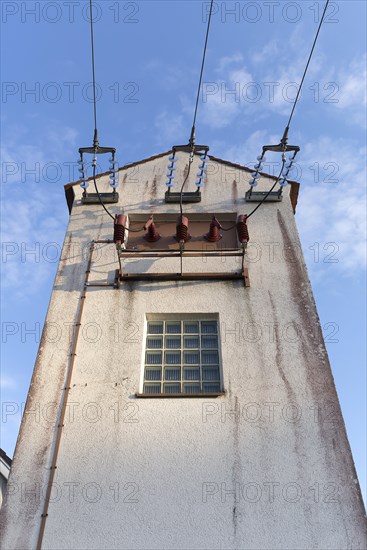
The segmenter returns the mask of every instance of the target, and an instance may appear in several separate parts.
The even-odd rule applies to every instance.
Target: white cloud
[[[3,389],[13,389],[17,388],[17,381],[13,378],[2,373],[0,379],[0,388]]]
[[[229,125],[235,119],[239,112],[243,109],[244,105],[248,107],[252,105],[251,98],[251,94],[254,90],[249,89],[250,101],[244,101],[244,91],[249,83],[253,82],[253,77],[242,62],[242,57],[236,54],[234,56],[221,58],[218,63],[218,68],[222,68],[221,73],[225,77],[223,78],[211,81],[208,80],[203,82],[201,95],[202,105],[202,119],[210,126],[216,128],[222,128]],[[231,66],[239,63],[239,66]]]
[[[184,71],[179,63],[172,65],[163,62],[157,59],[153,59],[147,63],[144,67],[145,72],[150,72],[150,82],[159,89],[165,92],[173,92],[182,91],[183,81],[187,83],[188,81],[194,84],[197,78],[197,72],[194,65]]]
[[[224,149],[222,155],[224,159],[246,166],[253,166],[256,162],[256,158],[262,151],[263,144],[275,144],[280,142],[280,136],[272,135],[264,130],[257,130],[250,135],[244,143],[232,146]],[[267,172],[272,174],[273,170],[269,165],[268,167],[265,166]],[[269,161],[272,161],[269,153],[267,156]]]
[[[346,67],[342,67],[336,72],[335,83],[338,87],[338,92],[335,97],[336,101],[332,103],[334,107],[347,112],[351,122],[359,124],[365,128],[366,118],[367,90],[367,56],[365,55],[360,58],[355,59]]]
[[[49,143],[50,147],[57,149],[68,147],[76,148],[77,138],[79,135],[78,131],[74,128],[66,126],[67,127],[58,127],[57,131],[53,128],[48,130],[46,137]]]
[[[252,82],[252,76],[245,68],[241,68],[239,69],[231,70],[229,73],[229,78],[231,83],[234,83],[239,84],[241,90],[250,82]]]
[[[275,59],[279,52],[278,40],[272,40],[266,44],[262,49],[255,52],[251,55],[251,60],[253,64],[264,63],[264,62],[268,63],[271,59]]]
[[[3,203],[2,214],[3,233],[2,238],[2,286],[4,291],[11,291],[14,296],[20,298],[36,293],[55,271],[63,242],[63,237],[67,220],[66,215],[65,204],[61,203],[59,208],[55,207],[54,201],[35,196],[33,189],[26,199]],[[18,283],[26,280],[26,288]]]
[[[2,285],[5,292],[14,298],[28,299],[38,291],[55,271],[63,242],[67,219],[67,211],[63,195],[63,184],[69,180],[69,173],[63,164],[64,158],[68,158],[70,145],[75,146],[77,132],[72,128],[59,126],[57,132],[52,126],[42,134],[47,137],[44,142],[29,143],[30,137],[20,128],[18,134],[12,127],[3,143],[2,154],[2,247]],[[60,166],[57,181],[49,181],[46,177],[53,178],[53,174],[44,170],[50,161]],[[26,285],[19,284],[20,281],[26,281]],[[57,243],[56,248],[48,243]]]
[[[177,115],[170,113],[167,111],[163,111],[156,116],[155,121],[157,144],[167,150],[176,143],[179,137],[187,134],[188,130],[184,123],[184,116],[181,114]]]
[[[232,146],[224,150],[222,154],[223,158],[229,161],[246,166],[256,163],[256,157],[261,153],[262,147],[267,139],[267,133],[263,130],[258,130],[251,134],[247,140],[242,144]]]
[[[240,102],[235,98],[239,96],[239,92],[236,92],[235,85],[230,82],[219,81],[221,82],[207,82],[203,84],[203,97],[202,120],[212,128],[222,128],[227,126],[234,120],[238,113],[240,106]],[[231,90],[235,90],[235,95],[228,92]]]
[[[266,44],[261,50],[253,52],[244,60],[242,54],[235,52],[219,59],[215,71],[219,78],[203,83],[202,101],[203,119],[211,128],[222,128],[228,126],[238,117],[247,120],[251,117],[252,123],[273,113],[288,115],[293,104],[299,87],[311,46],[304,38],[303,25],[298,23],[286,40],[273,40]],[[359,57],[344,65],[331,65],[322,49],[316,47],[302,89],[301,100],[306,107],[313,103],[322,103],[325,107],[334,112],[347,111],[350,122],[364,125],[366,118],[366,97],[367,93],[366,56]]]
[[[242,54],[237,52],[229,56],[224,56],[220,58],[217,66],[215,70],[215,71],[221,75],[222,75],[224,70],[231,66],[235,63],[242,63],[244,59]]]
[[[333,264],[336,270],[346,276],[354,277],[359,270],[364,270],[366,263],[366,241],[365,188],[364,168],[366,161],[366,151],[350,140],[322,137],[307,145],[302,155],[301,167],[303,168],[297,218],[301,237],[312,269],[318,264],[315,272],[322,274]],[[319,258],[316,262],[315,251],[308,248],[319,242]]]

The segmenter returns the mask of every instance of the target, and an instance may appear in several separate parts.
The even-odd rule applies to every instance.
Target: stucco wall
[[[291,204],[287,192],[282,203],[265,203],[249,221],[251,243],[246,261],[252,286],[246,289],[241,281],[213,282],[128,282],[119,288],[90,288],[87,292],[61,443],[43,543],[46,549],[174,549],[362,549],[366,547],[362,500],[300,245]],[[67,233],[12,468],[10,480],[11,493],[4,508],[4,549],[35,548],[55,437],[55,420],[69,364],[70,332],[67,325],[75,321],[87,263],[89,241],[112,237],[112,222],[99,206],[81,206],[79,187]],[[224,396],[216,398],[140,399],[134,395],[140,390],[146,314],[217,314],[220,328]],[[119,204],[108,207],[113,213],[178,212],[178,206],[164,204],[164,178],[168,161],[164,156],[124,171]],[[185,212],[248,212],[253,208],[243,199],[250,174],[213,161],[200,204],[185,206]],[[113,245],[98,245],[89,281],[112,281],[117,264]],[[183,264],[188,271],[233,270],[240,268],[237,260],[226,258],[220,260],[189,259]],[[128,263],[125,268],[134,271],[167,271],[175,260],[149,260]],[[107,178],[101,178],[100,190],[107,190]],[[266,190],[272,182],[263,178],[261,185]]]

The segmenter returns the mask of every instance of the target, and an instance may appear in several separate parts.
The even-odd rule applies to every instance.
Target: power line
[[[276,186],[282,174],[284,168],[285,162],[285,153],[287,149],[288,134],[290,126],[294,113],[297,104],[299,99],[301,90],[308,70],[318,38],[325,16],[330,0],[326,0],[324,8],[317,30],[312,46],[304,71],[301,80],[300,85],[297,92],[295,100],[293,104],[289,118],[281,140],[280,146],[283,153],[283,160],[281,169],[279,174],[275,182],[268,192],[264,196],[257,206],[247,215],[247,219],[248,218],[253,215],[264,202]]]
[[[93,169],[93,179],[95,190],[97,194],[99,201],[101,205],[109,216],[114,220],[115,218],[108,210],[103,202],[97,186],[96,179],[96,167],[94,164]]]
[[[92,163],[93,169],[93,181],[96,193],[99,201],[101,205],[107,214],[115,221],[114,215],[109,212],[104,203],[101,195],[98,189],[96,179],[96,155],[99,148],[98,138],[97,119],[97,110],[96,91],[95,68],[95,60],[94,37],[93,14],[93,7],[92,0],[89,1],[90,8],[90,25],[91,47],[92,70],[93,90],[94,123],[94,137],[93,141],[94,155],[95,155]],[[138,229],[130,229],[123,226],[125,230],[126,229],[132,232],[138,232],[143,231],[145,227]]]
[[[202,81],[204,67],[206,56],[207,47],[210,29],[212,14],[214,0],[211,0],[210,10],[209,13],[207,29],[206,34],[204,47],[201,67],[199,80],[196,99],[192,128],[190,141],[195,138],[195,130],[199,99],[200,97],[200,92]]]
[[[93,97],[94,119],[94,147],[98,147],[98,140],[97,119],[96,91],[95,70],[95,64],[94,41],[93,17],[93,11],[92,0],[90,0],[90,23],[91,45],[92,69],[93,91]]]
[[[183,191],[186,184],[188,180],[191,170],[191,165],[193,161],[194,155],[193,156],[194,150],[195,140],[196,120],[198,111],[198,107],[203,74],[206,57],[207,48],[211,22],[214,0],[211,0],[210,8],[207,27],[204,46],[201,66],[196,98],[193,120],[189,144],[192,148],[190,155],[189,162],[189,166],[187,174],[182,184],[180,192],[180,213],[182,217],[183,211],[183,207],[182,203],[183,199]]]
[[[96,167],[94,164],[93,169],[93,179],[95,190],[98,196],[99,201],[102,206],[107,214],[114,220],[115,220],[115,218],[108,210],[102,200],[102,198],[97,186],[96,177]],[[120,224],[125,230],[132,232],[141,232],[145,230],[145,225],[142,227],[138,229],[133,229]]]
[[[191,158],[190,159],[189,164],[188,171],[184,180],[181,187],[180,194],[180,211],[181,217],[183,214],[183,190],[189,177],[191,169],[191,163],[192,165]]]
[[[298,101],[303,84],[306,75],[317,41],[324,19],[330,0],[327,0],[324,8],[323,12],[317,31],[309,56],[303,75],[301,81],[291,112],[287,125],[288,130],[289,129],[291,121],[293,117],[294,111]]]

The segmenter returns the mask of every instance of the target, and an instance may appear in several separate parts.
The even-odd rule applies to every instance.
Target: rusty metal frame
[[[243,253],[242,249],[235,248],[233,249],[225,249],[225,251],[219,250],[182,250],[178,249],[168,249],[146,250],[138,250],[124,249],[118,250],[120,257],[126,256],[133,257],[147,257],[145,258],[154,257],[178,257],[182,256],[187,257],[212,257],[225,256],[242,257]]]
[[[77,344],[81,325],[81,321],[87,292],[89,276],[91,269],[93,253],[96,241],[92,241],[85,275],[85,279],[76,318],[75,329],[73,333],[70,352],[69,356],[70,360],[60,405],[60,410],[56,430],[55,443],[53,449],[51,461],[50,471],[43,508],[41,516],[41,523],[36,546],[37,550],[41,550],[45,528],[53,482],[57,465],[56,465],[60,446],[62,431],[64,424],[67,402],[71,386],[71,380],[75,361]]]
[[[234,280],[243,279],[245,287],[249,287],[250,283],[248,269],[244,267],[244,261],[247,243],[244,243],[241,248],[226,249],[225,251],[217,250],[212,251],[198,250],[184,250],[184,244],[180,244],[178,249],[136,250],[122,249],[120,245],[116,245],[119,263],[119,268],[116,273],[115,285],[125,281],[143,280],[150,281],[163,281],[172,280],[176,281],[195,280],[203,280],[207,281],[218,280]],[[197,272],[183,273],[183,257],[224,257],[242,257],[241,271],[230,272]],[[180,272],[162,273],[124,273],[122,267],[122,258],[180,258]]]
[[[243,280],[245,287],[250,287],[250,283],[248,269],[244,268],[242,272],[214,272],[192,273],[120,273],[118,270],[118,283],[130,281],[148,281],[152,282],[157,281],[188,281],[203,280],[207,282],[211,281],[238,280]],[[88,286],[100,286],[100,284],[92,285],[92,284]],[[114,284],[109,286],[116,286]]]

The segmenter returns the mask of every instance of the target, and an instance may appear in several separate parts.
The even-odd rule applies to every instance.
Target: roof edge
[[[12,460],[1,447],[0,450],[0,456],[4,461],[4,462],[8,464],[8,465],[10,468],[12,464]]]

